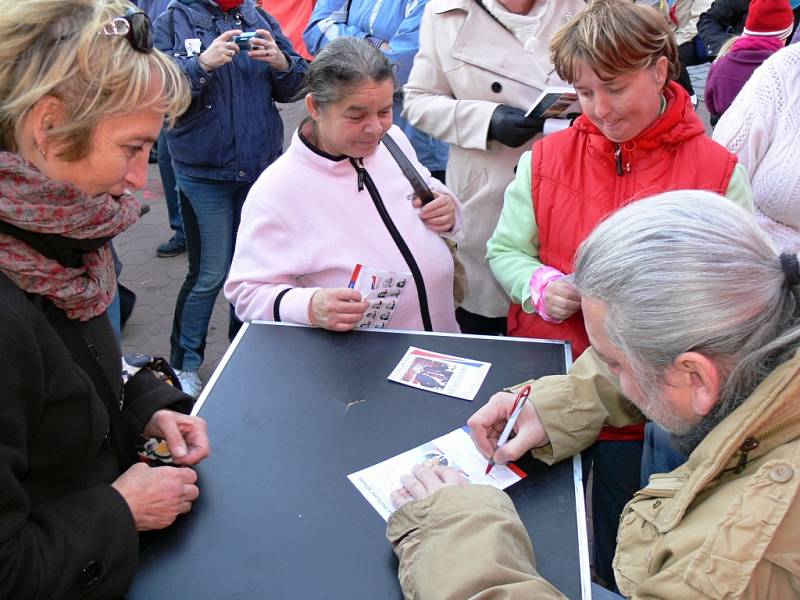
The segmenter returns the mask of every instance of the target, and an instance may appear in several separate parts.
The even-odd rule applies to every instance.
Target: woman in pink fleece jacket
[[[233,261],[224,290],[241,320],[271,320],[308,324],[336,331],[353,330],[370,306],[357,291],[347,287],[356,263],[377,269],[412,274],[389,324],[389,328],[459,332],[454,313],[452,256],[441,235],[452,236],[460,226],[460,207],[449,191],[418,162],[408,140],[397,127],[392,126],[393,71],[384,54],[359,38],[340,38],[329,44],[315,59],[308,72],[306,104],[311,117],[300,125],[287,152],[265,171],[251,189],[244,206]],[[435,199],[423,207],[397,163],[380,139],[388,132],[433,190]]]

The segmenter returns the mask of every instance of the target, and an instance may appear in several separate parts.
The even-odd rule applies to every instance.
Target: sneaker
[[[187,394],[196,399],[200,394],[203,388],[203,384],[197,372],[198,371],[181,370],[175,369],[175,372],[180,382],[182,390]]]
[[[174,257],[186,251],[186,247],[185,242],[179,241],[174,235],[170,240],[158,246],[156,253],[158,257]]]

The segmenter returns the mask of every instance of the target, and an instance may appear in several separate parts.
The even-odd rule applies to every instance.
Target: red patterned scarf
[[[112,301],[117,287],[110,245],[107,241],[123,231],[138,219],[140,206],[135,197],[128,192],[117,199],[108,194],[91,198],[69,183],[50,179],[19,155],[0,151],[0,221],[20,230],[23,236],[0,234],[0,270],[19,287],[27,292],[47,297],[71,318],[86,321],[103,313]],[[77,264],[63,264],[54,258],[48,258],[20,238],[29,235],[75,253],[78,258]]]

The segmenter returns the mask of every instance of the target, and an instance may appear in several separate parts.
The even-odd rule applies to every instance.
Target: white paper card
[[[414,465],[424,463],[429,466],[444,465],[451,466],[461,473],[470,483],[490,485],[498,489],[504,489],[526,477],[526,473],[512,463],[505,465],[495,465],[489,475],[485,475],[487,460],[476,448],[470,436],[468,427],[465,426],[439,438],[365,469],[348,475],[350,481],[384,519],[388,520],[391,513],[395,510],[391,500],[391,492],[401,487],[400,478],[409,473]]]
[[[411,273],[395,272],[376,269],[358,264],[354,268],[348,287],[360,292],[362,299],[369,301],[369,306],[361,321],[357,324],[357,328],[377,328],[382,329],[387,327],[396,309],[400,302],[406,287],[412,279]]]
[[[484,362],[428,351],[414,347],[410,347],[399,363],[388,377],[391,381],[437,393],[472,401],[477,393],[492,364]]]

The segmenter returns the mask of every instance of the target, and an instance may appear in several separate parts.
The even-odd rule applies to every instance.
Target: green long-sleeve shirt
[[[515,179],[510,183],[505,192],[503,208],[496,229],[487,243],[487,259],[495,277],[509,295],[514,303],[521,304],[524,311],[528,313],[535,313],[535,308],[531,302],[530,279],[535,271],[544,266],[539,259],[538,227],[535,218],[531,187],[531,152],[527,152],[519,158]],[[753,212],[753,198],[747,172],[741,164],[737,164],[731,178],[725,195],[739,206]]]

